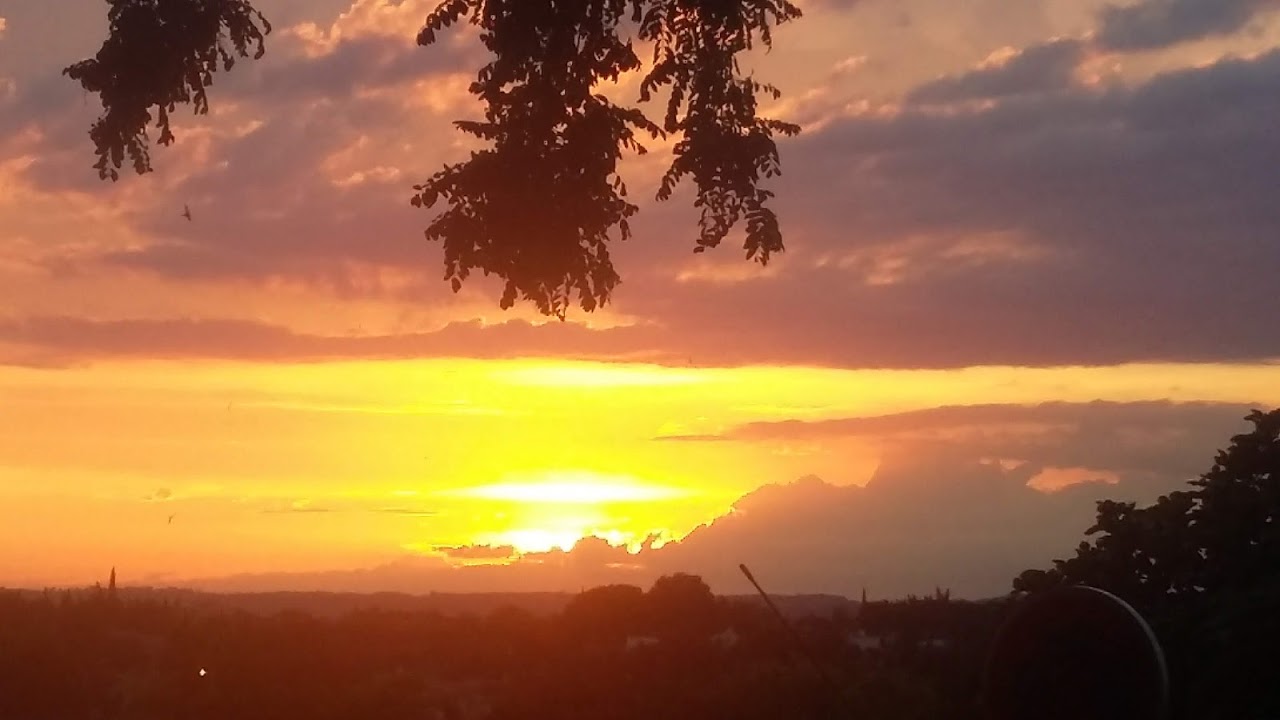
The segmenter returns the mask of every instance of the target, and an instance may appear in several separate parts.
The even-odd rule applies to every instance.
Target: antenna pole
[[[788,622],[784,615],[757,581],[749,569],[745,564],[739,564],[739,569],[756,590],[760,596],[779,622],[787,631],[797,649],[813,667],[816,672],[826,681],[835,687],[837,683],[812,654],[800,635],[792,624]]]

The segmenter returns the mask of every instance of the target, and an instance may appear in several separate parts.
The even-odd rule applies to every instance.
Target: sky
[[[772,184],[788,250],[764,268],[745,261],[733,243],[698,256],[690,187],[665,204],[643,201],[632,239],[611,250],[623,280],[606,309],[551,322],[527,307],[499,310],[500,286],[478,278],[455,294],[444,281],[441,248],[422,239],[431,214],[409,205],[413,185],[476,147],[450,124],[478,113],[465,89],[485,56],[466,28],[427,50],[412,42],[434,1],[258,0],[275,27],[264,58],[216,77],[208,117],[178,113],[174,146],[153,151],[156,173],[99,181],[87,132],[101,106],[59,71],[94,52],[106,33],[105,4],[6,0],[0,7],[0,548],[0,587],[100,582],[116,566],[122,582],[237,590],[573,590],[610,581],[646,585],[663,572],[699,572],[720,592],[749,592],[735,567],[745,561],[771,590],[892,596],[947,587],[969,598],[1005,593],[1017,572],[1070,554],[1103,497],[1148,502],[1207,470],[1251,409],[1280,406],[1280,202],[1280,4],[1271,0],[974,0],[816,0],[746,65],[786,93],[766,110],[805,129],[780,143],[784,174]],[[634,196],[652,198],[671,142],[623,165]],[[629,75],[603,92],[634,99],[639,79]]]

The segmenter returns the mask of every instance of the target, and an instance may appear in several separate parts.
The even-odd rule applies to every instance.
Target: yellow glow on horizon
[[[609,364],[561,361],[552,363],[541,362],[521,367],[499,369],[494,374],[495,378],[511,384],[540,387],[565,388],[577,387],[588,388],[645,387],[696,384],[705,381],[705,377],[693,372],[655,365],[623,364]]]
[[[557,470],[534,473],[508,475],[500,482],[434,493],[439,497],[470,503],[470,507],[491,513],[490,526],[471,536],[470,543],[478,545],[514,547],[518,555],[572,549],[580,540],[590,537],[600,538],[615,546],[635,551],[650,538],[666,538],[673,535],[667,528],[675,512],[682,515],[708,502],[693,491],[649,483],[635,476],[601,473],[583,470]],[[719,513],[712,511],[698,518],[697,522],[710,520]]]
[[[509,531],[497,535],[493,539],[497,545],[508,545],[514,547],[516,551],[523,554],[547,552],[555,550],[569,551],[586,535],[585,531],[569,529],[523,529]]]
[[[558,527],[544,528],[520,528],[498,533],[483,535],[474,545],[492,547],[511,547],[516,551],[514,556],[500,559],[466,560],[464,564],[503,564],[514,562],[521,555],[551,552],[557,550],[568,552],[580,542],[589,538],[603,540],[615,548],[624,548],[633,555],[647,545],[656,549],[673,540],[665,530],[641,534],[615,529],[603,530],[569,522]]]
[[[0,528],[0,547],[42,547],[45,561],[37,565],[0,552],[0,582],[44,583],[96,578],[102,567],[126,559],[135,575],[206,577],[232,573],[367,567],[399,557],[413,546],[514,545],[520,553],[543,552],[594,535],[633,549],[653,532],[673,541],[724,513],[738,497],[759,487],[812,473],[839,485],[865,483],[880,462],[880,448],[863,438],[704,442],[749,423],[860,417],[951,405],[1205,400],[1280,406],[1280,365],[1163,364],[1050,368],[989,367],[949,370],[847,370],[801,367],[702,368],[524,359],[442,359],[295,364],[157,361],[119,361],[65,369],[0,368],[0,506],[7,510]],[[1039,481],[1053,487],[1088,478],[1069,469]]]
[[[546,479],[529,482],[501,482],[441,493],[468,498],[523,503],[535,503],[577,505],[596,505],[608,503],[647,502],[676,499],[687,495],[687,491],[643,483],[633,478],[605,476],[587,472],[552,472],[541,474]]]
[[[352,361],[306,364],[159,361],[105,362],[73,369],[0,368],[0,389],[12,392],[37,386],[46,392],[69,392],[78,400],[85,394],[128,396],[132,402],[187,401],[194,396],[209,396],[284,411],[405,413],[417,415],[536,410],[552,399],[562,402],[565,388],[580,387],[600,390],[599,404],[609,404],[617,394],[631,400],[661,387],[664,399],[674,392],[697,403],[749,415],[769,406],[785,412],[823,410],[830,413],[894,412],[925,407],[987,403],[1083,402],[1100,399],[1122,402],[1152,400],[1280,403],[1280,361],[1243,364],[1150,363],[1092,367],[1082,366],[1028,367],[990,366],[935,370],[866,370],[797,366],[760,366],[694,368],[599,362],[516,359],[484,360],[442,358],[422,360]]]

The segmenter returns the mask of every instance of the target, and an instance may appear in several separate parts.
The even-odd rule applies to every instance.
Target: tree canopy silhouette
[[[682,179],[694,180],[700,214],[694,252],[718,246],[739,224],[745,224],[745,257],[763,264],[783,248],[781,229],[762,181],[780,174],[780,160],[774,137],[799,133],[796,125],[759,116],[760,96],[779,97],[779,91],[743,72],[738,58],[755,46],[772,47],[774,27],[800,17],[800,10],[788,0],[444,0],[426,19],[417,42],[430,46],[447,27],[466,21],[476,26],[492,60],[480,69],[469,90],[485,105],[484,119],[456,121],[458,129],[489,144],[463,162],[447,165],[413,189],[412,204],[426,208],[443,205],[424,233],[444,246],[445,277],[456,293],[475,270],[504,280],[500,306],[509,309],[519,298],[533,303],[542,313],[562,318],[573,302],[589,312],[608,302],[620,279],[608,251],[609,241],[628,239],[638,206],[631,202],[617,163],[628,153],[644,154],[643,138],[675,137],[672,162],[661,181],[656,198],[669,199]],[[105,111],[91,130],[101,177],[114,180],[127,155],[137,173],[150,172],[147,128],[154,123],[164,146],[174,141],[169,115],[179,104],[192,103],[196,113],[208,112],[207,90],[219,65],[228,71],[238,57],[261,57],[270,25],[246,0],[109,0],[110,34],[96,57],[71,66],[65,72],[100,97]],[[646,69],[635,46],[652,46],[651,61],[641,81],[638,102],[664,98],[662,119],[654,121],[637,106],[617,104],[598,91],[598,84]]]
[[[1056,561],[1050,571],[1030,570],[1015,579],[1015,590],[1034,591],[1062,583],[1091,585],[1114,592],[1144,608],[1156,609],[1189,597],[1248,589],[1268,579],[1280,580],[1280,409],[1267,412],[1255,411],[1247,417],[1254,430],[1232,437],[1230,447],[1219,452],[1212,468],[1190,484],[1193,489],[1168,494],[1149,507],[1138,508],[1135,503],[1099,501],[1096,524],[1086,532],[1097,539],[1079,544],[1075,557]]]
[[[1254,411],[1248,418],[1254,429],[1232,438],[1229,447],[1219,452],[1211,469],[1190,483],[1192,489],[1165,495],[1149,507],[1111,501],[1099,502],[1097,521],[1087,532],[1096,539],[1079,544],[1074,557],[1055,561],[1053,569],[1024,571],[1014,582],[1015,590],[1036,594],[1061,585],[1089,585],[1112,592],[1127,600],[1150,618],[1169,654],[1179,718],[1271,717],[1280,714],[1280,690],[1274,682],[1274,651],[1280,640],[1280,622],[1274,610],[1280,606],[1280,409],[1269,412]]]
[[[108,0],[109,35],[95,57],[71,65],[63,71],[88,91],[99,94],[104,110],[89,132],[99,158],[95,166],[101,178],[116,180],[127,156],[138,175],[152,171],[147,130],[153,123],[159,131],[157,142],[167,146],[176,140],[171,127],[171,114],[179,104],[191,104],[198,115],[209,112],[208,89],[218,68],[230,71],[238,57],[262,57],[265,37],[272,30],[268,20],[245,0]]]

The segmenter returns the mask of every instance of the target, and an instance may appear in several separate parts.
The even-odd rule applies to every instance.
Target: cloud
[[[397,40],[406,45],[412,45],[425,19],[440,3],[436,0],[344,0],[344,8],[326,29],[313,22],[303,22],[292,28],[294,34],[310,43],[314,49],[322,51],[339,42],[371,37]]]
[[[127,219],[145,240],[124,251],[115,249],[68,259],[70,268],[84,273],[143,272],[171,280],[207,283],[303,284],[343,298],[396,297],[415,302],[447,302],[451,296],[447,284],[436,282],[434,269],[424,278],[422,270],[439,265],[439,250],[420,236],[430,217],[407,204],[411,185],[452,155],[450,145],[434,140],[452,131],[448,121],[467,113],[447,107],[450,98],[465,98],[465,85],[440,75],[421,75],[424,86],[368,95],[365,87],[343,91],[341,73],[331,82],[326,71],[314,71],[314,90],[273,79],[270,69],[259,86],[265,97],[249,103],[241,111],[248,131],[222,130],[208,137],[207,162],[179,166],[180,157],[170,155],[162,172],[170,172],[172,186],[133,209]],[[28,171],[28,178],[47,191],[57,191],[78,174],[79,153],[65,152],[46,156]],[[195,220],[189,222],[179,216],[184,203],[190,205]],[[313,99],[289,98],[289,92],[316,92]],[[423,96],[445,107],[418,107]],[[334,91],[351,99],[333,102]],[[192,136],[178,150],[191,149]],[[131,178],[129,182],[156,181]]]
[[[1280,144],[1271,119],[1280,116],[1280,51],[1258,56],[1172,72],[1132,87],[1083,87],[1000,100],[980,108],[941,112],[912,106],[840,118],[783,146],[785,171],[777,189],[790,247],[776,275],[714,288],[654,280],[620,295],[619,309],[632,317],[661,319],[676,337],[720,348],[718,356],[853,367],[956,367],[974,365],[1089,365],[1147,361],[1230,362],[1280,357],[1280,299],[1268,289],[1280,266],[1280,208],[1274,201],[1275,162]]]
[[[466,72],[469,76],[480,57],[468,45],[451,52],[436,52],[387,37],[359,37],[339,42],[322,54],[311,56],[294,54],[277,61],[252,64],[227,76],[223,92],[229,102],[260,101],[273,105],[327,98],[343,97],[383,89],[392,89],[427,77]]]
[[[732,513],[695,532],[678,544],[661,548],[663,567],[694,567],[719,588],[733,587],[736,562],[746,562],[770,587],[857,596],[864,587],[874,597],[895,597],[946,586],[965,597],[995,596],[1007,591],[1012,576],[1068,550],[1090,520],[1094,497],[1107,491],[1102,485],[1050,495],[1026,487],[1027,473],[991,465],[958,465],[948,459],[918,458],[884,464],[867,487],[836,487],[812,477],[789,485],[768,486],[740,500]]]
[[[940,407],[889,415],[822,420],[751,423],[731,430],[722,437],[743,442],[805,441],[856,438],[873,441],[888,453],[907,455],[921,451],[975,462],[992,459],[1023,464],[1039,472],[1047,468],[1090,470],[1159,486],[1184,481],[1207,469],[1206,462],[1222,439],[1244,428],[1244,418],[1253,407],[1231,403],[1112,402],[1097,401],[1089,403],[1047,403],[1036,405],[984,405]]]
[[[417,554],[371,568],[311,573],[293,573],[247,574],[180,581],[171,584],[221,592],[282,590],[352,592],[388,591],[421,594],[444,592],[473,593],[510,592],[576,592],[585,587],[619,583],[647,585],[657,576],[631,563],[616,561],[633,557],[626,549],[610,546],[605,540],[582,540],[572,552],[556,551],[527,555],[512,564],[502,564],[493,555],[505,549],[461,546],[451,548],[448,556],[442,553]]]
[[[169,500],[173,497],[173,493],[171,489],[167,488],[159,488],[145,497],[146,501],[151,502],[163,502]]]
[[[327,505],[318,505],[312,500],[307,498],[285,501],[273,502],[267,507],[263,508],[260,512],[267,514],[326,514],[337,511]]]
[[[1123,487],[1091,482],[1048,495],[1025,486],[1029,473],[988,464],[958,465],[951,459],[917,457],[908,462],[886,463],[867,487],[838,487],[815,478],[761,488],[738,501],[729,515],[700,528],[681,541],[632,553],[596,537],[582,540],[571,550],[529,554],[501,564],[502,549],[460,546],[367,569],[318,573],[251,574],[178,583],[218,591],[314,590],[358,592],[573,592],[585,587],[621,583],[646,586],[661,575],[685,571],[703,576],[718,593],[739,594],[747,590],[737,572],[737,563],[746,562],[774,593],[833,593],[855,598],[864,587],[878,599],[931,591],[936,586],[948,587],[964,598],[1003,595],[1018,572],[1067,554],[1091,522],[1096,498],[1127,496]]]
[[[156,148],[157,174],[147,179],[128,177],[118,184],[102,184],[84,161],[91,151],[86,135],[97,105],[52,67],[24,79],[14,112],[0,114],[0,131],[39,126],[39,140],[23,150],[37,159],[23,175],[36,189],[52,193],[70,190],[99,195],[116,194],[144,182],[163,186],[163,192],[133,194],[128,220],[161,246],[173,244],[176,236],[217,256],[227,240],[250,235],[249,246],[270,249],[272,244],[259,242],[265,232],[286,241],[281,266],[302,257],[289,240],[328,238],[345,231],[333,245],[380,233],[366,222],[380,210],[406,209],[412,181],[400,174],[424,175],[449,156],[435,143],[422,141],[449,131],[449,121],[466,112],[468,78],[479,64],[478,42],[456,42],[432,50],[415,46],[413,29],[399,36],[380,19],[384,14],[405,15],[425,3],[388,3],[360,2],[335,21],[320,52],[310,53],[295,33],[276,33],[264,58],[219,75],[211,94],[211,115],[177,120],[178,145],[167,150]],[[365,227],[279,222],[281,215],[327,217],[352,214],[352,203],[369,199],[369,193],[343,193],[335,182],[359,183],[377,175],[376,159],[366,166],[340,167],[341,151],[359,142],[364,158],[394,157],[396,175],[383,177],[381,196],[362,210]],[[174,209],[187,200],[206,222],[185,229],[173,222]],[[399,237],[413,245],[421,227],[413,226]],[[245,233],[246,218],[278,221],[261,223],[253,232]],[[275,267],[253,271],[252,278],[271,276]],[[282,7],[279,14],[291,18],[297,8]],[[271,253],[263,253],[258,264],[270,265]],[[219,201],[222,206],[202,207],[202,202]],[[405,161],[413,156],[421,166]]]
[[[1095,502],[1103,498],[1148,503],[1210,468],[1215,451],[1234,433],[1247,429],[1247,406],[1204,403],[1051,403],[1034,406],[947,407],[885,416],[803,423],[793,422],[746,426],[739,434],[756,441],[845,435],[878,443],[883,456],[879,468],[865,487],[837,487],[812,477],[785,486],[768,486],[739,499],[731,513],[659,552],[654,564],[659,569],[696,568],[722,589],[733,583],[732,565],[742,559],[776,587],[854,595],[866,586],[873,597],[894,597],[948,586],[967,598],[1004,593],[1016,572],[1068,555],[1094,518]],[[1055,477],[1072,476],[1077,482],[1048,492],[1036,489],[1036,481],[1051,469]]]
[[[380,508],[378,512],[394,515],[413,517],[431,517],[439,515],[438,511],[399,507],[389,507],[387,508]]]
[[[664,435],[653,438],[658,441],[669,442],[726,442],[733,439],[725,435],[715,434],[679,434],[677,435]]]
[[[65,316],[0,320],[0,361],[26,366],[34,355],[50,366],[75,364],[115,358],[222,359],[261,361],[306,362],[351,359],[401,359],[425,357],[452,357],[505,358],[528,356],[562,356],[568,352],[585,358],[608,359],[625,358],[636,343],[625,342],[630,329],[624,327],[609,331],[595,331],[574,323],[534,325],[519,320],[487,327],[476,321],[452,323],[437,331],[396,335],[356,336],[324,336],[297,333],[285,327],[244,320],[184,319],[97,321]],[[12,355],[1,352],[10,345]]]
[[[342,513],[365,513],[384,514],[409,517],[430,517],[438,515],[437,511],[407,507],[384,507],[370,506],[368,502],[339,498],[330,498],[320,503],[308,498],[300,499],[275,499],[257,500],[266,504],[259,512],[266,514],[319,514]]]
[[[1031,405],[986,404],[937,407],[886,415],[807,421],[796,420],[750,423],[730,432],[734,439],[753,441],[781,438],[797,439],[844,436],[879,436],[908,433],[922,433],[985,425],[1026,425],[1057,426],[1101,422],[1112,428],[1135,425],[1201,423],[1218,424],[1225,420],[1236,423],[1252,409],[1245,405],[1204,402],[1180,403],[1161,401],[1127,403],[1106,401],[1095,401],[1090,403],[1053,402]]]
[[[1142,0],[1134,5],[1107,5],[1101,11],[1097,41],[1104,49],[1120,51],[1135,51],[1152,50],[1207,37],[1231,34],[1245,27],[1257,14],[1277,8],[1276,0]]]
[[[937,585],[954,588],[963,597],[982,597],[1007,591],[1012,574],[1069,554],[1093,519],[1095,502],[1104,498],[1149,502],[1210,468],[1214,451],[1246,426],[1247,406],[1207,404],[1096,404],[1074,405],[946,407],[914,413],[819,423],[774,425],[771,437],[843,432],[881,441],[882,464],[865,487],[837,487],[812,477],[786,486],[765,487],[735,502],[735,511],[659,552],[652,565],[659,570],[697,569],[721,588],[733,586],[732,564],[741,559],[779,588],[854,595],[866,586],[875,598],[925,592]],[[1045,493],[1032,486],[1046,468],[1079,469],[1078,478],[1098,478]]]
[[[518,554],[513,546],[461,545],[459,546],[433,546],[432,552],[442,555],[452,560],[463,561],[490,561],[509,560]]]
[[[1149,502],[1209,468],[1214,453],[1233,433],[1246,429],[1246,406],[1204,403],[1173,404],[1153,402],[947,407],[883,416],[816,422],[745,426],[751,440],[843,435],[880,441],[884,457],[866,486],[836,486],[815,477],[762,487],[738,499],[728,514],[656,549],[649,543],[635,553],[599,538],[586,538],[570,550],[516,556],[504,549],[464,546],[363,571],[309,575],[245,576],[202,584],[217,589],[288,589],[436,591],[574,591],[594,585],[623,582],[645,586],[661,575],[680,571],[701,574],[718,593],[745,592],[736,564],[746,562],[774,593],[824,592],[856,597],[865,587],[873,598],[896,597],[947,586],[963,597],[987,597],[1006,593],[1017,573],[1069,554],[1092,523],[1099,499]],[[1036,488],[1035,480],[1048,470],[1075,481],[1049,493]],[[509,564],[458,564],[456,560],[492,560],[505,553],[514,557]]]
[[[1280,300],[1267,290],[1280,265],[1273,159],[1280,149],[1270,118],[1280,116],[1280,52],[1172,72],[1133,86],[1084,86],[1073,81],[1082,41],[1056,40],[1005,53],[982,66],[929,82],[907,93],[908,102],[836,115],[782,146],[786,174],[774,185],[790,251],[765,271],[755,271],[725,247],[714,262],[692,262],[684,238],[697,221],[685,207],[648,207],[635,224],[636,240],[613,249],[625,279],[613,305],[633,326],[606,330],[536,330],[520,324],[449,330],[477,342],[477,356],[493,356],[501,342],[535,354],[553,353],[552,337],[576,357],[633,357],[721,365],[768,363],[843,367],[948,368],[978,365],[1099,365],[1130,362],[1250,362],[1280,357]],[[453,318],[472,311],[439,280],[440,250],[420,236],[430,216],[407,206],[405,189],[446,159],[466,155],[448,121],[469,114],[456,70],[471,61],[456,48],[414,49],[384,33],[351,30],[313,57],[282,51],[232,73],[218,91],[231,100],[226,125],[211,131],[203,161],[164,177],[164,192],[134,192],[120,217],[142,238],[123,249],[85,248],[44,268],[53,276],[111,277],[123,282],[144,273],[171,282],[175,292],[200,291],[193,284],[288,286],[334,298],[434,308]],[[131,343],[178,355],[258,358],[397,357],[418,353],[472,353],[470,346],[445,344],[445,336],[357,339],[304,336],[286,328],[251,328],[232,319],[257,309],[229,306],[226,317],[203,327],[235,342],[219,354],[195,337],[165,348],[186,321],[150,328],[118,320]],[[72,123],[44,138],[26,179],[55,194],[89,178],[82,125]],[[58,339],[69,355],[146,356],[97,335],[92,343]],[[37,115],[61,122],[79,97],[63,87],[56,108]],[[498,292],[484,284],[465,290],[492,309]],[[37,337],[25,348],[27,364],[56,364],[46,353],[31,354]],[[177,215],[187,201],[197,218],[190,224]],[[23,108],[42,107],[37,94],[22,95]],[[383,27],[371,4],[365,26]],[[434,99],[445,104],[433,109],[412,103]]]
[[[839,12],[845,12],[851,10],[857,6],[862,4],[863,0],[801,0],[803,1],[795,3],[807,12],[815,10],[825,10],[829,9]]]
[[[862,70],[868,63],[868,55],[851,55],[836,63],[829,74],[833,77],[856,74]]]
[[[1085,45],[1077,39],[1059,39],[1017,50],[1009,48],[994,54],[976,68],[963,74],[946,76],[920,86],[908,93],[907,102],[923,104],[996,99],[1010,96],[1061,91],[1075,86],[1075,72],[1085,54]]]
[[[970,598],[1007,592],[1012,574],[1068,554],[1093,520],[1096,501],[1103,498],[1149,502],[1209,469],[1215,452],[1232,434],[1247,429],[1248,406],[1210,403],[1097,403],[1006,406],[945,407],[876,417],[747,425],[729,436],[756,443],[777,440],[856,438],[879,447],[882,463],[865,487],[838,487],[810,477],[789,485],[768,486],[739,499],[731,513],[657,553],[647,564],[662,572],[693,567],[722,589],[734,585],[733,564],[743,560],[778,588],[856,595],[865,585],[875,598],[925,592],[940,584]],[[1055,477],[1069,476],[1076,482],[1048,493],[1035,488],[1048,470]]]

